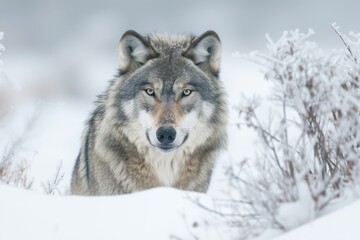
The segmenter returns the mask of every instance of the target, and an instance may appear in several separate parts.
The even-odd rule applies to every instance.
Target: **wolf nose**
[[[163,144],[168,144],[173,143],[176,137],[176,132],[174,128],[170,127],[161,127],[157,130],[156,134],[158,141]]]

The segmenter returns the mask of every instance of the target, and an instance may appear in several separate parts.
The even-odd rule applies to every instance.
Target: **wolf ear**
[[[215,75],[219,73],[220,68],[221,48],[221,42],[219,37],[216,32],[212,31],[207,31],[200,36],[194,39],[191,44],[189,48],[182,55],[190,59],[204,71],[209,72]]]
[[[133,71],[135,70],[144,64],[150,59],[157,57],[158,55],[145,38],[133,30],[129,30],[123,34],[120,40],[119,49],[120,71],[125,72]]]

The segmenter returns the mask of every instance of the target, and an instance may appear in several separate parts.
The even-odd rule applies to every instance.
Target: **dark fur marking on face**
[[[143,106],[147,112],[153,111],[154,110],[154,106],[152,106],[152,105],[147,103],[143,103]]]
[[[144,74],[140,74],[138,75],[134,75],[125,81],[124,82],[121,86],[116,95],[116,99],[123,101],[127,101],[135,98],[135,97],[144,86],[150,84],[148,80],[148,76]]]
[[[212,85],[207,83],[207,81],[211,81],[208,79],[206,79],[199,74],[192,74],[193,77],[188,84],[192,86],[200,95],[203,100],[211,103],[215,103],[215,97],[216,90],[215,92]]]
[[[117,103],[113,106],[116,110],[116,118],[117,122],[121,124],[122,125],[124,123],[128,121],[128,118],[125,113],[119,105],[121,105],[121,103]]]
[[[147,76],[143,76],[142,74],[139,75],[135,75],[129,79],[124,82],[116,94],[115,102],[113,103],[113,107],[115,108],[117,113],[118,121],[125,123],[127,120],[128,122],[128,117],[123,110],[123,108],[122,103],[131,100],[137,99],[137,95],[144,89],[146,85],[152,84],[148,81]],[[153,110],[153,106],[149,105],[151,104],[142,104],[145,110],[149,112],[149,111]]]
[[[195,107],[195,104],[185,104],[183,107],[184,112],[188,113],[192,111]]]

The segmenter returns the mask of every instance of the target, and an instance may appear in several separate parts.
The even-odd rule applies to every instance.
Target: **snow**
[[[293,240],[316,239],[323,239],[330,240],[347,239],[345,240],[359,239],[360,234],[360,230],[358,226],[360,219],[360,201],[356,201],[356,202],[344,207],[341,209],[306,224],[275,239],[278,240]]]
[[[311,221],[315,218],[314,214],[315,204],[309,191],[308,190],[306,185],[303,182],[299,189],[299,200],[295,202],[287,203],[282,204],[278,212],[278,219],[281,224],[287,229],[292,229],[305,223]],[[297,216],[291,218],[288,216]]]
[[[13,188],[8,186],[0,185],[1,196],[0,201],[0,239],[35,239],[39,240],[60,239],[68,240],[75,239],[109,239],[154,239],[159,240],[166,239],[189,239],[192,235],[197,236],[201,239],[223,239],[221,232],[221,227],[215,228],[206,226],[207,222],[202,222],[208,213],[196,205],[191,199],[198,199],[204,204],[212,204],[208,195],[191,192],[185,192],[169,188],[159,188],[128,195],[109,197],[85,197],[69,196],[65,197],[55,196],[49,196],[30,191]]]
[[[55,239],[59,240],[84,239],[131,239],[146,240],[191,239],[194,235],[200,239],[233,239],[234,233],[229,231],[220,220],[213,217],[209,218],[209,213],[199,207],[190,199],[198,199],[207,206],[211,206],[211,198],[204,194],[189,192],[168,188],[158,188],[133,194],[109,197],[48,196],[37,192],[0,185],[0,239],[14,240],[19,239],[34,239],[43,240]],[[329,240],[348,239],[358,239],[360,232],[358,225],[360,218],[360,200],[341,209],[302,226],[275,239],[282,240],[325,239]],[[212,219],[212,222],[205,222],[204,219]]]

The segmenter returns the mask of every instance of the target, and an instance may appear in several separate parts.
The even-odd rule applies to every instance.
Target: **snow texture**
[[[47,196],[36,192],[28,191],[0,185],[1,196],[0,201],[0,239],[14,240],[19,239],[32,239],[43,240],[56,239],[60,240],[85,239],[89,240],[94,239],[129,239],[148,240],[189,239],[192,235],[204,239],[223,239],[220,227],[222,223],[218,221],[216,229],[208,225],[215,222],[204,222],[203,219],[211,219],[208,212],[198,207],[191,201],[197,199],[207,205],[211,204],[210,197],[203,194],[190,193],[168,188],[160,188],[133,194],[111,197],[81,197],[69,196],[65,197],[55,196]]]
[[[308,223],[301,227],[283,235],[275,239],[278,240],[293,240],[316,239],[336,240],[341,239],[354,240],[359,239],[360,231],[358,227],[358,223],[360,219],[360,200],[355,202],[342,208],[342,209],[329,214],[314,221]]]

